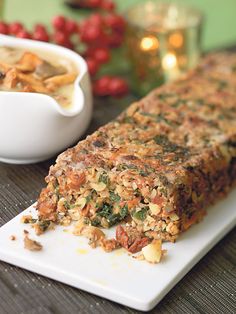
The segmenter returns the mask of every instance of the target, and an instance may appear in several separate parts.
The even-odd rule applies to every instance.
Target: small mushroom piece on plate
[[[24,248],[29,250],[32,251],[38,251],[42,250],[43,246],[37,241],[33,240],[29,238],[28,234],[25,234],[24,241]]]

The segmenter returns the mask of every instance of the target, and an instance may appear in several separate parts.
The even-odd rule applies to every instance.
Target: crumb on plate
[[[162,250],[162,240],[160,239],[154,239],[151,243],[142,248],[142,253],[145,260],[151,263],[159,263],[161,260],[164,253],[166,253],[166,250]]]
[[[29,250],[32,251],[38,251],[42,250],[43,246],[37,241],[33,240],[29,238],[28,234],[26,234],[24,238],[24,248]]]
[[[24,224],[31,223],[33,218],[32,217],[31,215],[23,215],[21,218],[21,223],[26,223]]]

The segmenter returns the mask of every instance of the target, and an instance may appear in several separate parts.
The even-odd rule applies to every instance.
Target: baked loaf
[[[117,242],[129,249],[138,236],[146,246],[149,239],[160,239],[174,241],[180,233],[202,219],[208,206],[226,194],[236,181],[236,54],[216,53],[205,57],[199,66],[185,78],[156,89],[138,102],[134,103],[116,119],[102,127],[72,148],[65,151],[57,159],[56,164],[52,166],[46,179],[47,187],[42,190],[37,205],[39,219],[37,223],[38,230],[44,231],[52,223],[67,224],[74,220],[83,220],[85,224],[107,228],[120,222],[126,221],[126,226],[117,229]]]

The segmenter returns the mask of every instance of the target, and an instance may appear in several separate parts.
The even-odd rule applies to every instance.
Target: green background
[[[205,17],[205,25],[203,33],[203,46],[204,50],[207,50],[236,44],[236,0],[182,0],[181,2],[186,3],[202,10]],[[4,18],[8,21],[13,21],[17,20],[24,21],[25,24],[30,27],[36,22],[41,22],[49,24],[52,17],[57,14],[63,14],[77,18],[78,18],[82,15],[77,11],[73,11],[63,5],[63,1],[59,0],[5,0],[5,5]],[[122,12],[131,5],[145,1],[146,0],[116,0],[119,10]]]

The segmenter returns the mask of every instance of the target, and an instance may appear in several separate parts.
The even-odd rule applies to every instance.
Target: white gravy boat
[[[25,39],[19,39],[4,35],[0,35],[0,46],[4,46],[20,48],[28,50],[36,50],[55,55],[55,57],[68,59],[73,62],[79,74],[74,83],[74,93],[71,106],[67,109],[62,108],[53,97],[44,94],[24,92],[12,92],[0,91],[0,161],[18,164],[33,163],[48,159],[76,142],[85,131],[91,119],[92,113],[92,98],[90,80],[86,63],[84,59],[76,53],[68,49],[56,45]]]

